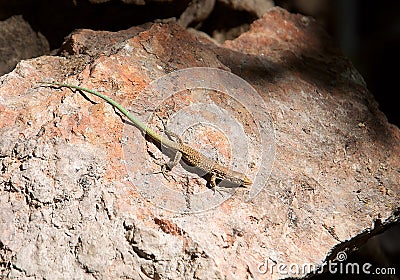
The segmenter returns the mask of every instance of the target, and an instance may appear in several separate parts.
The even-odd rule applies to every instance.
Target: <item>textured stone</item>
[[[0,78],[0,165],[1,169],[0,184],[0,276],[21,279],[38,278],[61,279],[113,279],[117,278],[206,279],[286,278],[270,264],[321,264],[336,257],[337,250],[359,246],[357,236],[375,234],[382,226],[398,220],[399,194],[399,129],[389,124],[366,88],[362,78],[347,59],[343,58],[325,33],[311,19],[298,15],[292,15],[280,9],[273,9],[253,24],[248,32],[220,47],[205,37],[197,37],[175,24],[156,24],[143,26],[131,33],[94,32],[86,30],[75,33],[62,49],[65,57],[42,57],[19,63],[14,71]],[[150,191],[162,186],[176,190],[191,205],[194,192],[205,192],[211,200],[222,197],[207,189],[203,178],[180,176],[181,165],[168,181],[159,174],[148,174],[160,167],[154,162],[165,157],[133,127],[123,123],[112,107],[96,98],[66,89],[38,87],[37,82],[44,80],[63,81],[84,86],[107,94],[140,117],[144,117],[150,101],[163,93],[157,92],[139,93],[154,80],[172,71],[196,66],[214,67],[231,71],[251,84],[264,102],[275,131],[276,155],[271,176],[262,177],[262,191],[251,201],[246,200],[247,190],[240,189],[229,199],[219,206],[200,213],[180,213],[167,211],[152,204],[152,198],[141,195],[146,182],[137,181],[144,173],[158,180],[147,185]],[[192,139],[191,145],[212,155],[217,150],[221,160],[229,160],[229,142],[210,126],[192,127],[184,136],[184,141]],[[233,114],[257,149],[258,138],[248,111],[255,113],[261,104],[252,104],[245,108],[236,107],[233,101],[217,92],[208,98]],[[204,101],[202,91],[178,92],[158,111],[161,116],[173,117],[174,112]],[[126,153],[126,140],[130,145],[133,157]],[[252,176],[258,177],[256,167],[249,167]],[[249,158],[256,158],[255,151],[250,149]],[[157,119],[149,124],[161,124]]]
[[[42,34],[35,32],[27,22],[20,16],[14,16],[4,21],[0,21],[0,76],[12,70],[19,61],[21,60],[39,56],[49,52],[49,44]]]
[[[262,17],[262,15],[268,11],[268,10],[274,6],[274,5],[273,1],[267,0],[220,0],[218,1],[224,4],[228,7],[234,10],[243,11],[245,11],[255,15],[257,15],[257,17]]]

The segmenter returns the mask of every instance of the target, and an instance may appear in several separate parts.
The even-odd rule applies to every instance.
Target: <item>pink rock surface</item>
[[[203,36],[189,33],[175,24],[154,24],[114,33],[83,30],[73,35],[61,49],[65,57],[41,57],[20,63],[13,72],[0,78],[0,159],[1,165],[0,190],[0,259],[4,264],[0,275],[18,279],[35,278],[88,278],[225,279],[282,279],[289,275],[277,272],[276,264],[320,265],[327,259],[333,259],[332,249],[353,247],[352,239],[381,223],[386,224],[398,220],[399,196],[399,129],[387,123],[358,73],[313,20],[278,9],[273,9],[251,25],[250,31],[219,47]],[[142,119],[162,92],[142,92],[153,81],[171,72],[190,67],[209,67],[227,70],[241,77],[255,88],[265,107],[250,98],[245,108],[227,93],[192,90],[176,92],[155,109],[160,116],[171,119],[180,111],[198,104],[215,105],[237,119],[249,145],[248,158],[236,159],[238,166],[245,168],[262,189],[251,201],[247,199],[249,190],[239,188],[228,200],[206,188],[206,180],[188,175],[180,165],[169,182],[160,174],[149,174],[159,168],[155,162],[166,158],[154,145],[146,141],[137,129],[122,122],[111,106],[96,98],[66,89],[39,87],[38,81],[59,81],[81,85],[109,95]],[[230,152],[241,140],[231,142],[235,132],[224,134],[222,128],[204,124],[192,127],[183,133],[183,140],[208,155],[226,163],[235,156]],[[260,123],[266,127],[273,125],[274,131],[267,139],[275,141],[275,151],[268,145],[271,156],[276,155],[271,175],[256,172],[272,162],[259,161],[260,139],[265,136],[256,133],[257,120],[250,117],[264,111],[271,122]],[[187,205],[176,212],[164,210],[184,198]],[[156,129],[162,128],[160,120],[152,117],[148,123]],[[194,203],[204,203],[204,211],[191,212]],[[162,197],[160,191],[171,190],[180,196]],[[207,200],[195,202],[193,198],[201,192]],[[171,204],[163,209],[157,206],[163,199]],[[291,276],[302,276],[305,272],[300,271]]]

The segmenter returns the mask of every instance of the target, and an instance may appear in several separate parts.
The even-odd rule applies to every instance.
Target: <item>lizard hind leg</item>
[[[154,162],[161,167],[159,171],[152,172],[148,174],[162,174],[165,179],[169,182],[171,177],[172,178],[174,177],[170,174],[168,173],[171,171],[168,165],[168,163],[163,162],[165,163]],[[176,181],[175,178],[174,180]]]

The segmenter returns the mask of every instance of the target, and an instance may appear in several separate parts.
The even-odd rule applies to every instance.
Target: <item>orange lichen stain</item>
[[[116,206],[120,212],[129,213],[134,213],[137,219],[143,222],[147,226],[155,228],[155,224],[151,217],[154,217],[154,215],[151,211],[151,204],[146,201],[137,191],[137,189],[132,183],[128,182],[124,182],[121,188],[123,189],[117,197]],[[142,202],[139,203],[140,207],[138,205],[138,201]]]
[[[128,172],[126,168],[126,166],[123,162],[123,153],[121,144],[119,142],[115,143],[109,142],[107,145],[106,149],[107,153],[106,155],[107,161],[107,170],[104,179],[112,181],[113,180],[123,178],[128,176]]]
[[[120,56],[116,59],[111,59],[112,57],[99,57],[97,60],[95,65],[88,71],[84,72],[87,80],[89,81],[89,75],[90,77],[90,82],[86,83],[84,87],[98,91],[107,96],[112,98],[123,106],[129,104],[129,101],[133,100],[151,81],[135,64],[130,61],[131,57]],[[104,83],[105,80],[110,80],[113,82]]]
[[[0,128],[10,126],[16,122],[17,117],[18,113],[14,111],[10,110],[6,107],[0,105]]]
[[[169,220],[160,218],[154,217],[154,221],[160,228],[163,232],[177,236],[181,236],[186,232],[176,224]]]
[[[223,132],[211,126],[199,126],[194,129],[194,135],[189,138],[194,139],[198,139],[198,141],[191,141],[190,146],[196,149],[201,150],[199,149],[211,151],[211,155],[217,153],[222,156],[226,159],[229,159],[231,154],[231,144],[225,134],[221,133]]]
[[[75,116],[72,116],[62,115],[59,120],[54,122],[54,124],[57,129],[54,129],[52,134],[54,135],[52,136],[58,136],[68,141],[72,140],[74,137],[74,133],[72,133],[76,127],[77,124]]]
[[[228,248],[232,246],[234,245],[232,244],[234,244],[236,240],[236,236],[232,234],[226,234],[226,236],[222,236],[222,238],[224,242],[225,243],[221,246],[224,248]]]
[[[109,114],[114,114],[114,112],[106,109],[104,103],[93,106],[90,110],[90,115],[86,118],[82,118],[82,125],[86,127],[84,134],[88,141],[94,144],[102,146],[106,152],[107,170],[104,179],[109,180],[124,177],[126,176],[127,172],[126,168],[122,161],[123,153],[122,145],[120,140],[123,135],[123,124],[119,117]]]
[[[223,215],[228,215],[232,214],[233,210],[236,206],[231,204],[228,199],[228,201],[227,201],[223,203],[219,206],[219,211],[223,212],[225,214]]]

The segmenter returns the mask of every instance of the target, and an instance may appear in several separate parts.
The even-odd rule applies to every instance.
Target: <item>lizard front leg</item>
[[[170,162],[162,163],[156,163],[161,166],[161,170],[159,172],[155,172],[152,174],[157,174],[162,173],[165,179],[169,181],[168,176],[169,176],[168,172],[169,172],[180,162],[182,155],[183,154],[179,151],[178,150],[175,154],[174,159],[169,161]]]
[[[216,190],[220,195],[224,196],[223,195],[221,192],[220,188],[216,182],[217,176],[217,174],[215,173],[211,173],[211,176],[209,182],[211,189],[214,193],[215,194]]]
[[[165,172],[171,171],[173,167],[175,167],[180,161],[182,157],[182,153],[180,151],[176,151],[175,155],[173,160],[171,160],[168,162],[162,165],[162,170],[163,174]]]

